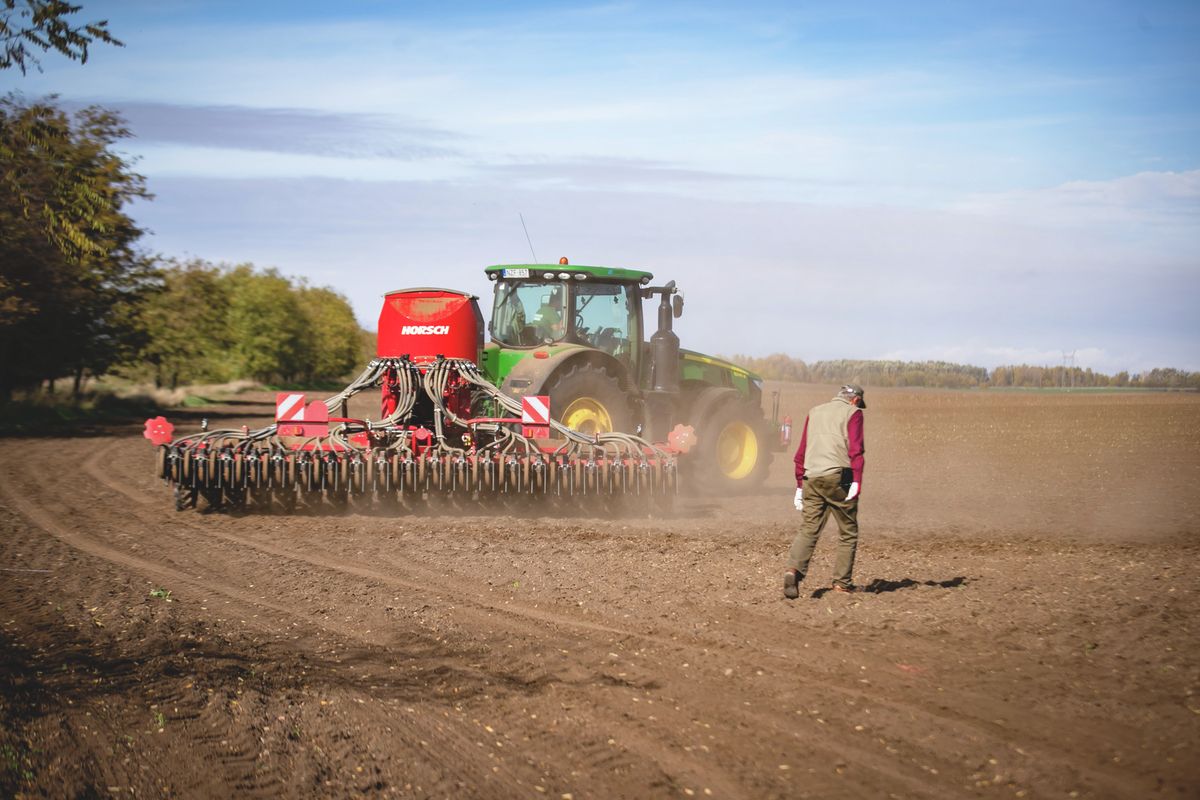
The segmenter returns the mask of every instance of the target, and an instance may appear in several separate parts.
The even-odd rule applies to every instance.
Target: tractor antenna
[[[522,214],[519,211],[519,216],[530,248],[533,259],[533,263],[539,263],[535,252]]]

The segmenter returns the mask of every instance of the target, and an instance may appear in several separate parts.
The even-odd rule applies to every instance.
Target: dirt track
[[[825,594],[834,537],[827,532],[799,601],[780,595],[784,557],[797,523],[788,458],[781,458],[761,494],[735,498],[681,498],[674,519],[493,516],[278,516],[174,513],[167,488],[152,478],[152,450],[135,426],[69,439],[0,440],[0,796],[122,796],[685,797],[1200,797],[1200,668],[1196,658],[1200,576],[1200,397],[1193,395],[1012,395],[871,391],[857,596]],[[784,407],[798,416],[829,389],[785,386]],[[211,411],[262,424],[271,408],[244,404]]]

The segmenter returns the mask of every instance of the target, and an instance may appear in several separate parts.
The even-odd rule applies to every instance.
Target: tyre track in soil
[[[189,727],[189,738],[194,746],[176,747],[166,754],[185,765],[173,767],[170,771],[170,782],[177,792],[181,787],[185,796],[224,796],[232,786],[240,796],[278,797],[283,787],[280,782],[285,776],[281,774],[282,766],[269,770],[262,769],[264,763],[261,759],[265,752],[257,730],[252,726],[234,724],[225,712],[224,703],[234,699],[233,688],[226,688],[216,697],[209,696],[207,704],[197,708],[195,703],[184,700],[178,689],[182,681],[165,681],[156,675],[148,676],[143,672],[139,674],[127,657],[121,657],[117,661],[107,660],[108,666],[102,674],[107,683],[115,682],[132,687],[133,679],[141,686],[148,680],[154,687],[154,697],[160,707],[170,711],[171,726],[196,720],[199,724]],[[99,713],[94,717],[88,712],[86,720],[76,719],[73,726],[69,720],[61,721],[52,736],[75,742],[74,746],[68,746],[68,752],[77,755],[92,753],[93,757],[85,759],[79,766],[67,765],[67,770],[76,785],[87,786],[90,774],[93,787],[118,786],[138,783],[133,779],[140,776],[135,772],[122,771],[122,766],[114,759],[103,756],[105,748],[88,747],[107,723],[108,741],[122,747],[126,728],[122,727],[122,720],[105,719]],[[409,727],[417,729],[398,734],[397,739],[408,739],[412,753],[432,744],[443,752],[454,753],[455,742],[443,742],[447,737],[440,733],[444,723],[436,719],[428,723],[422,721]],[[31,542],[27,539],[19,546],[24,555],[41,559],[40,563],[54,563],[62,560],[61,551],[82,552],[53,535],[53,531],[44,531],[50,535]],[[326,741],[321,744],[332,756],[334,760],[352,764],[367,761],[353,738],[349,737],[340,740],[336,737],[331,741]],[[129,572],[120,569],[119,562],[100,560],[89,573],[93,583],[110,586],[130,582]],[[37,619],[39,609],[32,593],[21,595],[23,599],[7,605],[8,610],[16,611],[21,619],[28,621]],[[88,589],[69,585],[59,587],[60,595],[82,598]],[[302,667],[321,667],[319,663],[296,664],[286,659],[281,669],[297,671]],[[198,773],[193,764],[198,761],[213,762],[216,770]],[[192,632],[198,631],[208,637],[212,633],[201,624],[191,623]],[[58,546],[60,554],[56,556],[46,550],[50,542]],[[136,701],[130,688],[120,702]],[[149,746],[152,751],[161,746],[162,739],[152,739]],[[275,713],[262,709],[264,720],[275,720]],[[17,513],[12,508],[5,508],[0,518]],[[200,678],[212,683],[214,675],[201,673]],[[286,701],[279,710],[293,716]],[[212,652],[200,655],[200,661],[214,658]],[[306,720],[302,714],[299,723],[303,726],[311,721],[311,713]],[[333,705],[337,693],[324,693]],[[258,659],[260,663],[271,663],[271,658],[267,656]],[[74,571],[67,577],[78,579],[81,573]],[[156,781],[151,788],[156,794],[160,788]],[[243,696],[244,707],[254,702]],[[231,655],[233,659],[240,658],[236,649]],[[215,656],[218,660],[230,658],[222,654]],[[129,716],[125,714],[123,721],[126,726],[129,722]],[[145,589],[134,594],[145,597]],[[145,655],[137,654],[132,657],[141,660]],[[116,593],[110,590],[102,593],[111,596]],[[467,745],[460,745],[459,750],[467,750]],[[293,778],[291,785],[294,790],[297,784]],[[218,679],[214,684],[220,689],[221,683]],[[139,769],[146,770],[144,761]],[[168,773],[151,772],[162,776]],[[115,665],[119,667],[115,672],[111,667]],[[67,794],[77,794],[76,789]],[[411,702],[414,698],[408,697],[406,701]],[[80,706],[81,713],[87,706]],[[93,770],[100,772],[98,778]],[[244,639],[241,647],[247,646]],[[414,717],[408,716],[406,723]],[[127,596],[122,604],[129,601]],[[114,750],[108,749],[110,756]],[[111,692],[106,696],[113,697]]]
[[[1011,707],[974,693],[965,698],[970,703],[956,703],[951,691],[940,697],[938,707],[896,699],[901,692],[895,681],[870,692],[836,677],[816,663],[805,661],[806,654],[798,650],[790,653],[760,644],[752,647],[756,656],[764,656],[780,671],[805,670],[804,695],[815,689],[861,704],[892,711],[898,729],[937,731],[925,736],[919,755],[910,755],[906,760],[950,772],[961,768],[961,763],[945,758],[964,740],[986,740],[985,748],[997,752],[1014,748],[1014,733],[995,721],[1011,715]],[[481,608],[538,619],[570,628],[618,632],[627,640],[656,644],[673,651],[672,657],[658,656],[651,674],[670,675],[674,664],[699,661],[701,652],[729,652],[732,646],[716,638],[690,634],[692,642],[631,630],[581,622],[573,617],[511,603],[501,606],[480,604]],[[1089,769],[1079,767],[1075,755],[1059,746],[1080,735],[1074,724],[1024,708],[1022,718],[1040,731],[1036,737],[1023,730],[1020,745],[1025,749],[1036,748],[1063,774],[1075,773],[1098,785],[1126,786],[1129,794],[1136,794],[1139,787],[1118,769],[1102,764]],[[722,720],[741,719],[739,727],[759,731],[778,741],[795,730],[791,716],[747,711],[742,705],[762,698],[733,690],[731,699],[717,714]],[[874,748],[863,748],[860,735],[851,734],[838,737],[833,743],[819,741],[805,745],[824,753],[831,761],[859,759],[860,763],[870,763],[876,754]],[[879,784],[893,788],[899,783],[918,796],[929,790],[927,769],[915,767],[907,774],[874,763],[873,767],[892,781]],[[446,575],[381,556],[377,562],[424,576],[429,585],[445,584]],[[714,697],[732,694],[727,682],[713,669],[693,671],[706,673]],[[1128,730],[1117,736],[1110,727],[1107,739],[1131,750],[1139,743],[1138,733]],[[887,746],[916,746],[902,731],[892,730]],[[975,707],[979,713],[949,713],[956,705],[961,708]],[[812,704],[811,697],[796,699],[788,708]],[[346,556],[332,555],[332,569],[346,562]],[[822,677],[814,678],[810,668],[822,669]],[[459,579],[464,592],[470,586],[469,579]],[[614,646],[615,642],[597,644],[598,650]],[[874,668],[889,662],[875,660]],[[669,693],[669,688],[663,685],[660,694]]]
[[[87,536],[70,530],[30,502],[8,489],[11,485],[7,475],[0,492],[6,504],[41,530],[73,549],[102,561],[154,579],[166,585],[185,586],[201,594],[222,596],[238,602],[243,610],[269,610],[283,615],[288,612],[283,606],[256,601],[231,587],[209,581],[196,579],[184,572],[130,555]],[[206,745],[206,757],[214,752],[222,775],[228,776],[228,784],[244,791],[261,790],[261,796],[270,796],[278,787],[280,777],[257,774],[249,768],[254,762],[254,744],[247,730],[233,727],[209,734],[201,733],[197,738]],[[122,785],[128,783],[128,776],[110,770],[107,764],[100,762],[106,785]],[[178,703],[180,697],[167,695],[161,702],[168,704]],[[241,614],[250,619],[251,614]],[[87,749],[80,746],[80,753]]]
[[[9,503],[40,528],[71,546],[96,557],[154,577],[165,584],[186,586],[202,594],[218,594],[240,603],[243,610],[266,609],[278,614],[283,622],[294,616],[334,636],[353,639],[370,649],[378,650],[376,638],[359,635],[340,626],[332,627],[323,619],[298,612],[295,607],[267,602],[229,584],[196,577],[188,571],[186,564],[171,567],[135,556],[68,528],[16,493],[0,488]],[[195,533],[246,549],[319,567],[333,573],[374,580],[384,584],[412,590],[419,595],[427,595],[432,587],[409,581],[403,581],[366,569],[346,570],[343,565],[274,547],[264,547],[247,540],[192,523],[184,523]],[[447,741],[445,734],[439,734],[443,721],[435,720],[419,737],[448,761],[462,763],[475,749],[475,736],[465,733],[455,741]],[[153,502],[128,490],[99,467],[111,446],[92,455],[85,463],[85,468],[99,483],[147,509]],[[530,680],[502,672],[487,672],[465,668],[457,660],[438,659],[452,663],[461,681],[483,683],[481,676],[489,676],[494,683],[537,684],[545,679],[542,670]],[[67,507],[75,519],[87,519],[86,513],[96,506],[83,496]],[[200,540],[172,531],[155,531],[160,538],[164,533],[193,551]],[[647,785],[671,783],[671,777],[656,769],[642,781]],[[736,784],[724,785],[710,775],[707,780],[725,796],[737,796]],[[513,625],[514,632],[544,636],[545,630],[534,625]],[[52,474],[35,470],[28,473],[35,483],[40,479],[48,486]],[[597,763],[611,760],[610,748],[603,741],[595,749],[604,751]],[[588,678],[567,679],[551,676],[550,681],[561,683],[588,682]],[[633,759],[629,767],[637,767],[637,760],[652,766],[657,759]],[[161,524],[161,515],[152,511],[149,525]],[[475,621],[489,625],[495,623],[485,613]],[[273,629],[262,622],[258,627],[270,633]],[[5,487],[13,485],[12,475],[6,476]],[[661,750],[661,744],[647,749]],[[242,614],[251,620],[254,614]],[[212,564],[204,570],[212,571]]]
[[[994,751],[1037,749],[1053,772],[1102,786],[1123,787],[1123,793],[1135,795],[1143,788],[1120,769],[1105,762],[1082,768],[1077,755],[1062,744],[1078,740],[1081,734],[1077,723],[1029,708],[1022,710],[1023,727],[1019,734],[996,721],[1011,716],[1012,709],[1003,702],[982,694],[938,690],[937,702],[925,704],[897,699],[912,687],[901,686],[899,679],[867,690],[809,660],[801,649],[789,652],[758,642],[751,646],[756,655],[768,656],[782,672],[800,666],[806,671],[805,694],[817,687],[822,691],[893,712],[896,730],[890,730],[886,746],[917,747],[910,734],[914,728],[938,732],[924,737],[921,748],[905,760],[915,764],[934,765],[943,772],[961,771],[962,761],[948,760],[944,754],[955,752],[963,740],[985,741],[985,748]],[[702,650],[730,652],[739,646],[689,632],[690,642],[637,630],[615,627],[510,601],[501,605],[467,601],[486,616],[473,615],[482,627],[495,625],[493,614],[508,615],[512,633],[528,631],[519,624],[528,618],[563,628],[610,634],[632,641],[658,645],[674,652],[673,658],[659,657],[651,674],[670,675],[681,660],[696,663]],[[450,590],[450,602],[462,603],[474,593],[472,579],[440,573],[383,554],[371,562],[410,575],[403,583],[422,592]],[[724,719],[744,718],[743,728],[766,731],[772,738],[786,737],[795,727],[788,715],[751,713],[735,701],[721,713]],[[320,565],[336,571],[347,570],[387,583],[391,575],[363,565],[355,566],[355,557],[319,549]],[[828,750],[820,742],[814,747],[840,759],[856,752],[869,762],[874,751],[861,745],[862,736],[847,732]],[[1103,739],[1107,744],[1128,751],[1136,750],[1141,743],[1139,731],[1107,722]],[[884,768],[895,782],[909,783],[912,778],[927,786],[929,776],[915,766],[906,777]],[[750,612],[755,628],[770,620],[780,628],[779,641],[786,641],[786,625],[779,625],[777,616]],[[711,670],[709,676],[715,694],[729,693],[728,682]],[[891,663],[861,655],[856,657],[870,664],[875,675]],[[309,560],[313,546],[303,554],[285,549],[277,551],[281,557]],[[596,653],[625,644],[610,641],[594,644]],[[759,700],[752,694],[737,694],[736,701]],[[258,542],[234,536],[236,540],[257,548]],[[939,654],[930,652],[926,660],[936,663]],[[813,667],[823,672],[820,679],[813,679]],[[546,630],[538,625],[533,632],[543,636]]]
[[[269,602],[227,583],[196,577],[182,566],[172,567],[124,552],[76,529],[80,520],[88,520],[87,512],[97,507],[86,496],[73,493],[58,501],[76,523],[62,523],[26,497],[21,485],[10,470],[0,482],[0,495],[9,507],[49,535],[80,552],[169,585],[186,586],[201,596],[219,595],[237,604],[229,611],[240,611],[241,623],[273,635],[277,643],[283,640],[265,618],[255,622],[256,612],[268,611],[277,616],[286,631],[287,621],[297,618],[334,639],[350,639],[368,652],[382,650],[389,660],[399,655],[409,660],[412,654],[379,647],[375,638],[352,633],[323,619],[299,612],[295,607]],[[452,763],[467,764],[475,756],[477,735],[471,730],[454,731],[435,711],[431,713],[404,717],[413,750],[423,747]],[[208,736],[210,745],[220,738],[223,747],[214,749],[231,780],[229,784],[249,791],[265,777],[256,771],[249,780],[244,766],[255,763],[254,744],[246,730],[235,729]],[[418,655],[427,672],[436,673],[449,667],[466,687],[485,685],[488,676],[499,684],[514,682],[503,673],[494,674],[465,666],[462,661],[479,661],[439,655],[437,646],[427,642],[425,655]],[[44,478],[42,485],[52,485],[53,472],[43,473],[36,468],[25,471],[30,479]],[[127,496],[120,486],[98,470],[98,482]],[[258,787],[266,797],[276,794],[277,781],[269,781]],[[508,771],[515,780],[529,770],[505,768],[498,777]],[[182,540],[185,547],[198,542],[170,533],[171,538]],[[104,456],[103,450],[88,460],[94,465]],[[378,717],[366,708],[358,714]],[[383,729],[381,718],[372,721]],[[525,775],[524,782],[531,783],[531,776]],[[14,463],[5,457],[0,462]]]
[[[422,593],[436,592],[444,599],[450,599],[471,607],[462,609],[469,614],[481,611],[508,616],[507,624],[512,632],[533,635],[545,634],[544,625],[573,628],[588,632],[651,641],[665,645],[672,644],[669,640],[520,605],[503,606],[470,600],[471,587],[468,580],[459,577],[453,587],[437,586],[443,577],[428,570],[422,570],[407,562],[388,561],[388,566],[395,571],[385,573],[363,564],[356,564],[327,551],[303,553],[246,537],[184,522],[193,531],[262,553],[303,563],[337,573],[371,580],[391,586]],[[100,483],[144,507],[160,509],[154,513],[161,519],[161,503],[114,480],[98,466],[104,454],[117,446],[112,446],[96,454],[85,463],[85,470]],[[396,571],[409,574],[408,578],[398,576]],[[414,573],[420,573],[424,580],[413,577]]]
[[[702,649],[722,650],[728,647],[715,639],[692,636],[692,643],[613,626],[511,602],[502,605],[471,600],[471,580],[455,575],[447,586],[447,576],[404,562],[384,557],[387,573],[325,550],[300,552],[205,528],[202,532],[240,546],[325,569],[425,595],[435,591],[455,604],[456,617],[482,630],[493,629],[499,619],[511,634],[546,639],[546,624],[556,629],[557,644],[570,644],[573,662],[584,643],[592,647],[594,663],[602,663],[603,653],[617,643],[610,641],[591,642],[594,635],[616,636],[621,645],[633,641],[668,649],[674,664],[681,659],[694,661]],[[956,737],[985,738],[994,742],[997,752],[1009,745],[1012,733],[993,721],[1009,711],[998,703],[981,716],[943,713],[914,703],[901,702],[882,692],[867,692],[859,688],[824,677],[820,682],[822,690],[890,709],[907,724],[942,731],[937,747],[921,747],[922,753],[909,759],[926,764],[941,761],[943,771],[962,767],[939,757],[939,753],[952,752]],[[847,758],[848,750],[880,772],[880,786],[901,784],[920,795],[929,778],[920,768],[905,773],[877,760],[874,748],[863,748],[852,735],[831,746],[819,747],[831,758]],[[778,741],[793,734],[794,722],[778,713],[747,712],[741,704],[748,695],[737,693],[720,709],[722,719],[740,719],[740,727],[762,733]],[[1036,726],[1043,734],[1031,741],[1026,733],[1025,746],[1036,746],[1061,766],[1072,763],[1071,755],[1057,746],[1074,732],[1054,718],[1044,717]],[[115,444],[89,458],[88,470],[111,489],[146,507],[154,505],[154,500],[114,480],[95,466]],[[788,653],[764,647],[760,652],[776,662],[780,669],[793,668],[803,653]],[[1103,768],[1088,772],[1092,780],[1112,786],[1126,782],[1119,770]],[[672,674],[662,655],[651,672],[660,676]],[[657,733],[646,749],[662,761],[662,750]],[[602,670],[591,675],[591,682],[612,678]],[[727,684],[710,693],[717,696],[730,695]],[[609,702],[609,717],[619,717],[620,711]],[[972,695],[970,706],[978,707],[982,698]],[[575,679],[575,685],[586,686],[589,677]],[[656,694],[666,696],[671,690],[663,685]],[[621,736],[629,741],[630,733],[626,726]],[[956,705],[951,701],[941,707],[946,710]],[[584,635],[565,633],[564,628]]]
[[[93,638],[79,633],[70,616],[46,619],[47,604],[44,579],[30,574],[26,590],[4,596],[6,611],[13,615],[5,624],[4,635],[12,648],[6,672],[24,687],[8,699],[17,719],[25,718],[44,738],[56,743],[54,759],[44,766],[51,773],[67,774],[63,795],[87,795],[101,787],[133,786],[148,780],[156,793],[170,787],[197,795],[217,796],[233,787],[252,796],[278,796],[279,774],[242,768],[257,763],[257,743],[246,728],[228,725],[217,698],[183,688],[183,680],[139,670],[139,662],[161,660],[161,654],[168,651],[208,659],[213,655],[195,650],[195,626],[180,626],[169,615],[160,629],[146,629],[146,619],[128,619],[142,635],[137,649],[127,653],[114,645],[124,631],[116,630]],[[23,558],[49,565],[80,557],[91,562],[87,572],[72,571],[53,581],[62,614],[68,598],[82,608],[93,602],[106,618],[114,609],[104,601],[121,598],[120,606],[128,605],[132,573],[118,561],[96,558],[41,526],[18,530],[11,523],[28,518],[6,497],[0,497],[0,522],[11,534],[6,545],[20,548]],[[150,736],[142,745],[152,756],[130,766],[131,759],[117,757],[134,751],[131,731],[145,736],[146,705],[169,712],[170,725],[188,728],[192,746],[182,746],[176,741]],[[41,676],[47,659],[73,674],[81,670],[88,680],[72,684],[56,676],[30,681],[31,674]],[[167,661],[171,675],[188,675],[186,658],[182,669],[177,659]],[[51,643],[37,636],[38,629],[50,627],[60,632]],[[157,767],[165,761],[177,762],[169,774]],[[32,634],[35,650],[23,641]],[[265,788],[261,794],[251,791],[256,785]],[[96,616],[87,619],[101,626]],[[0,491],[10,485],[0,481]]]
[[[523,606],[514,608],[462,599],[467,593],[467,586],[461,582],[448,592],[443,577],[424,570],[393,564],[410,575],[405,578],[360,564],[349,563],[328,553],[300,552],[256,541],[192,522],[183,522],[186,527],[198,534],[257,552],[317,567],[327,571],[410,591],[421,599],[433,594],[453,604],[454,616],[480,630],[494,630],[498,621],[511,634],[540,642],[546,647],[552,646],[550,664],[529,664],[524,668],[536,671],[530,682],[542,681],[548,672],[550,681],[586,689],[605,686],[634,688],[652,682],[649,678],[639,681],[616,677],[604,671],[580,671],[577,665],[579,652],[585,645],[594,652],[584,660],[602,664],[613,642],[597,643],[560,630],[566,628],[588,634],[606,635],[623,640],[640,640],[675,648],[678,644],[661,638]],[[597,712],[603,710],[613,731],[619,728],[623,749],[632,753],[645,752],[644,760],[676,765],[672,772],[691,772],[684,761],[664,753],[659,736],[642,734],[623,725],[623,713],[616,702],[601,704],[592,696],[587,700]],[[114,444],[87,459],[84,469],[100,483],[145,508],[157,506],[155,501],[115,480],[98,467]],[[723,796],[737,796],[740,792],[737,781],[721,779],[710,772],[705,779],[709,786]],[[605,739],[590,746],[589,762],[602,766],[612,761],[611,748]],[[657,780],[670,783],[669,773],[663,773]],[[155,521],[161,518],[160,512],[152,511]],[[573,654],[568,658],[560,655],[567,652]],[[171,536],[183,538],[172,531]]]
[[[422,596],[450,594],[456,617],[468,625],[482,630],[494,628],[499,620],[509,633],[548,643],[548,626],[554,627],[554,644],[568,644],[575,655],[586,644],[596,657],[613,645],[612,641],[592,641],[598,635],[667,649],[673,657],[698,653],[702,647],[725,648],[719,641],[703,639],[687,643],[511,603],[502,605],[473,601],[463,608],[463,597],[470,597],[470,581],[456,575],[448,588],[445,576],[410,564],[387,561],[389,572],[354,563],[327,551],[302,553],[213,529],[211,525],[187,522],[187,530],[259,553],[303,563],[332,573],[375,582]],[[126,553],[63,526],[38,508],[6,493],[29,519],[72,546],[135,570],[209,592],[216,591],[247,609],[268,609],[282,620],[298,618],[310,626],[373,648],[378,645],[375,637],[365,637],[298,610],[296,606],[267,602],[231,585],[191,577],[182,566],[174,568]],[[720,704],[719,716],[740,719],[743,727],[769,737],[791,737],[793,724],[779,714],[748,713],[738,705],[744,695],[730,692],[726,684],[711,691],[716,698],[729,697]],[[895,787],[898,782],[919,797],[928,787],[928,777],[918,770],[899,772],[871,757],[874,753],[847,740],[822,748],[832,757],[846,758],[846,749],[858,750],[858,761],[879,771],[878,785]],[[941,724],[952,723],[977,735],[1000,736],[1006,732],[981,730],[990,725],[981,720],[933,714],[922,708],[824,680],[823,690],[848,694],[881,706],[889,705],[900,715],[934,716]],[[95,452],[86,460],[85,469],[96,481],[145,510],[158,506],[157,502],[114,478],[101,466],[118,446],[119,441]],[[625,724],[621,728],[621,738],[641,750],[665,762],[660,738],[664,731],[655,729],[642,733]],[[803,654],[766,653],[791,669]],[[747,783],[734,777],[718,788],[735,796]],[[164,533],[193,549],[198,542],[174,531],[154,531],[156,537]],[[620,726],[622,714],[614,700],[603,715]],[[574,681],[577,686],[613,677],[602,671]],[[670,674],[661,655],[651,673]],[[671,773],[687,773],[687,763],[667,764]],[[155,512],[149,526],[161,523],[161,513]],[[594,691],[586,699],[600,710]],[[662,699],[669,689],[661,686],[654,692]],[[560,662],[552,672],[569,673]],[[558,662],[578,661],[576,655]],[[712,785],[714,776],[710,773],[704,777]],[[407,577],[397,577],[396,569]],[[605,751],[601,759],[612,757]]]

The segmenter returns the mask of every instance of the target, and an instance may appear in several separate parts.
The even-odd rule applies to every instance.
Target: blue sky
[[[84,2],[79,19],[105,19],[126,48],[96,47],[84,66],[47,54],[42,73],[0,75],[0,87],[123,111],[137,137],[126,144],[157,197],[134,212],[153,233],[148,247],[166,255],[271,266],[345,293],[365,326],[373,328],[380,294],[403,286],[432,284],[477,291],[489,303],[483,265],[532,259],[519,216],[523,214],[538,258],[648,269],[684,288],[688,307],[678,328],[686,346],[723,354],[784,352],[800,358],[935,358],[992,366],[1008,362],[1061,363],[1063,350],[1076,352],[1076,363],[1109,372],[1167,365],[1200,370],[1200,6],[1194,2],[636,3],[343,3]]]

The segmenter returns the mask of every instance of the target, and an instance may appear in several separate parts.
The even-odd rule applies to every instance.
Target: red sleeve
[[[805,457],[808,419],[806,416],[798,448],[794,457],[796,484],[798,488],[802,487],[804,478],[804,465]]]
[[[861,488],[864,463],[864,431],[863,414],[860,410],[849,417],[847,425],[848,453],[854,481],[859,483]]]

